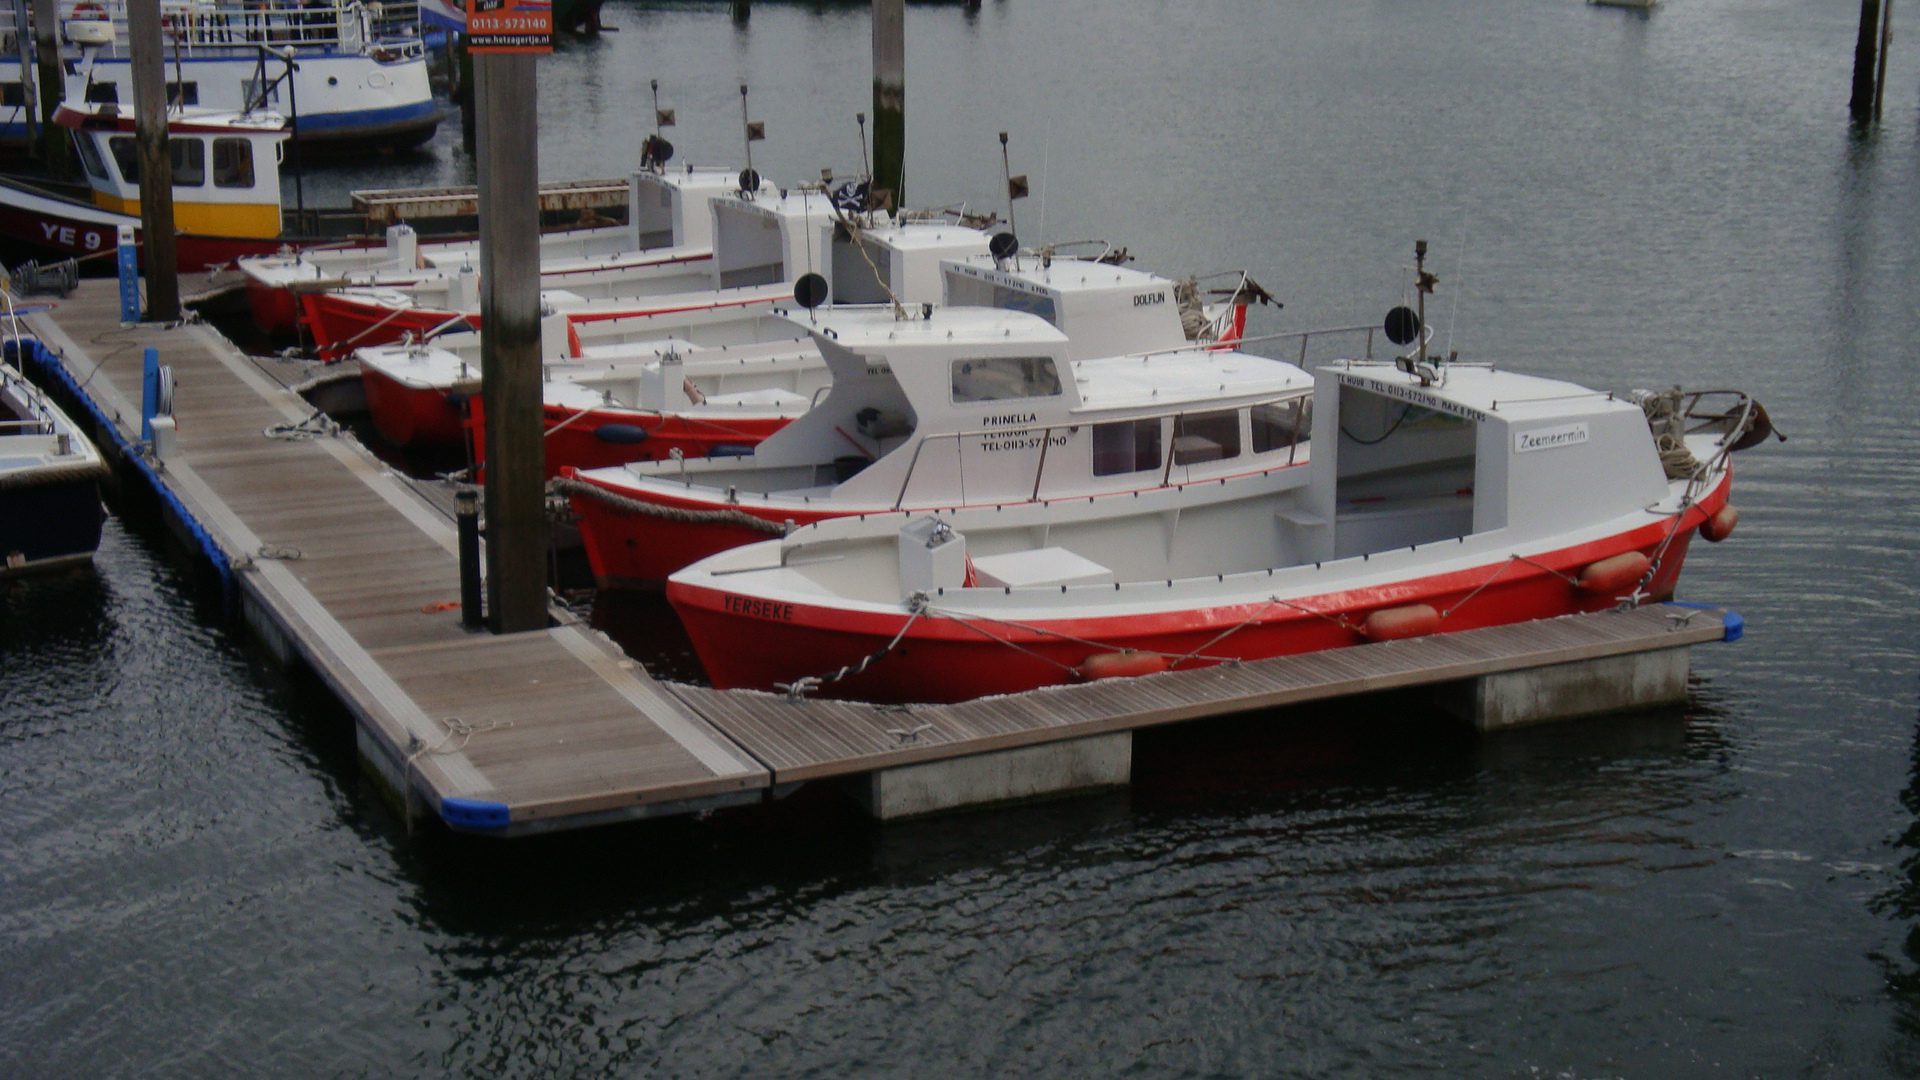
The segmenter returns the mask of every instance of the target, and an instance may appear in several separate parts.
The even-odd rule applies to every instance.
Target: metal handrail
[[[419,12],[416,0],[387,0],[373,5],[354,0],[321,0],[310,5],[299,0],[162,0],[162,32],[167,48],[190,56],[200,49],[221,50],[258,44],[336,49],[351,43],[344,29],[352,19],[364,29],[351,44],[369,47],[419,37]],[[120,0],[62,0],[59,17],[62,28],[76,19],[75,8],[89,3],[105,8],[106,18],[80,20],[109,22],[114,28],[112,44],[101,47],[117,55],[129,49],[125,4]],[[0,12],[0,30],[15,29],[12,9]]]

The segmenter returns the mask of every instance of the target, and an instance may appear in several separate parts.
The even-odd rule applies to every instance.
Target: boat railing
[[[961,502],[965,501],[964,457],[958,453],[958,443],[968,438],[1033,438],[1034,428],[978,428],[928,435],[917,441],[892,508],[902,510],[924,448],[936,442],[953,442],[956,446],[956,459],[961,465]],[[1299,445],[1304,439],[1304,409],[1310,402],[1310,391],[1294,389],[1267,397],[1235,402],[1230,407],[1236,410],[1272,405],[1300,403],[1288,443],[1287,466],[1297,463]],[[1036,440],[1040,450],[1029,495],[1034,502],[1040,500],[1048,454],[1055,432],[1075,430],[1094,422],[1085,418],[1045,425]],[[1179,439],[1186,416],[1221,411],[1229,406],[1213,403],[1187,406],[1115,419],[1130,422],[1161,420],[1171,417],[1174,421],[1174,440]],[[1171,471],[1176,463],[1175,447],[1170,443],[1166,449],[1157,487],[1171,486]]]
[[[354,52],[366,49],[382,59],[398,59],[419,49],[419,14],[416,0],[161,0],[161,35],[169,56],[189,57],[203,52],[226,53],[238,47],[260,45]],[[97,47],[103,57],[130,55],[126,4],[120,0],[62,0],[59,6],[62,45]],[[0,11],[0,31],[10,34],[17,29],[12,5]]]

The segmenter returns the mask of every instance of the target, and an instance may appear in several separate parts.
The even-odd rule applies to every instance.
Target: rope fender
[[[549,482],[548,491],[553,494],[588,497],[623,512],[686,524],[729,524],[776,536],[785,536],[789,530],[789,523],[775,523],[739,510],[699,510],[661,505],[627,497],[598,486],[567,477],[560,477]]]

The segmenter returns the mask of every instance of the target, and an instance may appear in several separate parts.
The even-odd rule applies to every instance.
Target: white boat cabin
[[[1078,343],[1036,314],[1011,310],[925,306],[900,315],[888,307],[841,307],[792,319],[810,331],[833,377],[830,391],[813,408],[744,457],[670,463],[638,463],[623,467],[634,480],[735,489],[738,495],[803,503],[824,499],[865,508],[954,505],[1133,490],[1280,469],[1305,462],[1309,377],[1293,364],[1195,346],[1138,355],[1077,359]]]
[[[168,126],[175,222],[179,231],[203,235],[271,238],[281,233],[280,146],[289,134],[286,118],[271,112],[234,113],[184,109],[171,112]],[[139,155],[132,113],[112,104],[62,105],[53,119],[69,129],[96,206],[102,209],[135,217],[140,214]]]
[[[1133,268],[1080,259],[1045,259],[1027,255],[1001,261],[985,255],[945,263],[945,303],[951,307],[986,307],[1037,314],[1069,337],[1075,359],[1185,348],[1192,343],[1182,319],[1175,281]]]
[[[1311,484],[1279,512],[1296,547],[1288,562],[1322,561],[1442,540],[1497,534],[1518,545],[1565,533],[1580,523],[1627,516],[1669,497],[1669,485],[1640,404],[1557,380],[1468,365],[1447,365],[1442,382],[1431,385],[1389,363],[1346,361],[1318,370]]]

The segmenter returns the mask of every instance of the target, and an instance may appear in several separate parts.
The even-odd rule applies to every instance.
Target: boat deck
[[[59,356],[66,376],[122,446],[138,438],[143,349],[154,346],[174,373],[175,442],[157,466],[129,457],[178,509],[176,527],[202,533],[229,564],[241,613],[282,658],[306,663],[342,700],[358,724],[361,753],[408,800],[458,829],[510,836],[766,799],[785,785],[1221,714],[1718,640],[1726,633],[1720,612],[1657,606],[940,706],[880,707],[661,683],[563,608],[547,630],[499,636],[469,632],[460,623],[456,534],[443,487],[394,474],[348,435],[298,436],[314,411],[291,387],[311,373],[303,366],[245,356],[208,326],[120,325],[114,281],[87,281],[71,296],[28,318],[31,330]]]

